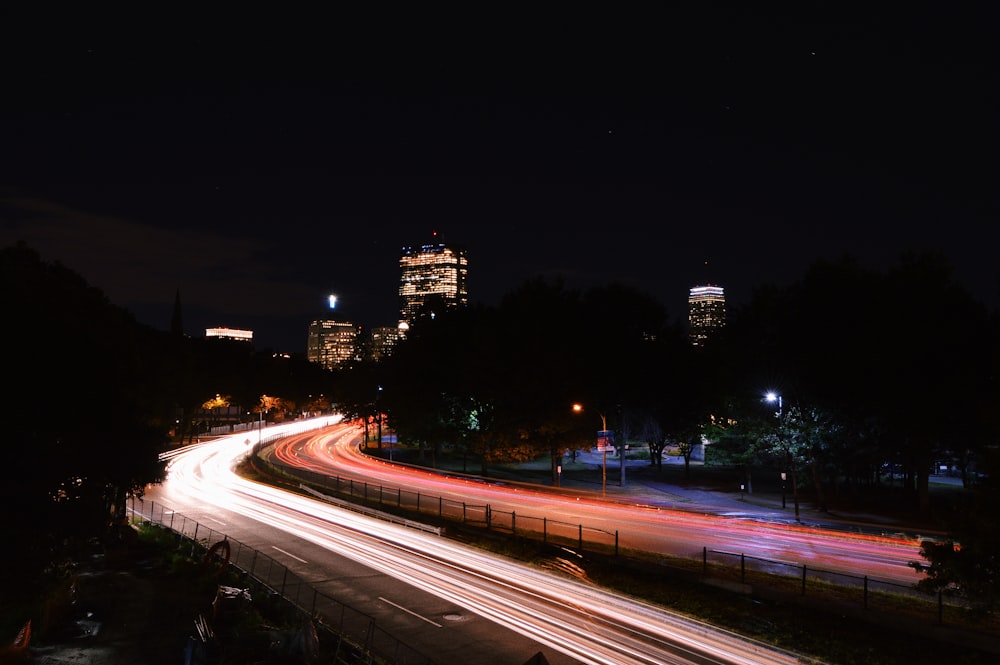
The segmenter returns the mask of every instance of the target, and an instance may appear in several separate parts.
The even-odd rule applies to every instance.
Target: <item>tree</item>
[[[635,415],[637,437],[646,443],[650,452],[650,464],[658,470],[662,470],[662,456],[669,443],[669,438],[658,420],[651,414],[643,412]]]
[[[1000,530],[996,529],[996,515],[1000,513],[1000,453],[994,450],[985,463],[986,475],[974,484],[970,492],[964,495],[947,517],[949,525],[947,538],[943,540],[925,540],[921,546],[921,555],[928,563],[913,562],[913,567],[927,575],[917,585],[926,591],[951,593],[968,598],[979,611],[993,612],[1000,608]]]
[[[110,304],[105,296],[75,273],[58,264],[48,264],[25,245],[0,250],[0,308],[6,320],[19,324],[0,326],[0,347],[30,359],[4,381],[4,407],[11,416],[5,430],[8,458],[0,468],[1,527],[16,546],[12,552],[21,559],[10,568],[22,576],[49,563],[65,542],[104,534],[124,517],[126,499],[142,494],[142,488],[161,479],[164,466],[157,458],[166,445],[166,425],[162,418],[163,336],[136,323],[129,313]],[[56,393],[58,400],[38,399]]]

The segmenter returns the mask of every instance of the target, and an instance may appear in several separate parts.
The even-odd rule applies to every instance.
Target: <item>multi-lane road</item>
[[[344,601],[373,616],[382,628],[439,662],[519,664],[541,650],[552,665],[579,663],[792,663],[796,657],[576,580],[566,579],[472,549],[424,531],[391,524],[244,479],[233,469],[249,448],[244,434],[199,445],[172,459],[166,483],[149,489],[146,498],[190,516],[277,558],[323,593],[345,596]],[[604,525],[619,532],[623,546],[689,555],[705,546],[756,552],[761,556],[820,561],[827,566],[910,580],[914,572],[904,564],[915,556],[916,543],[816,532],[795,528],[603,502],[599,496],[570,496],[533,489],[465,482],[373,460],[357,452],[358,428],[324,420],[287,425],[267,432],[287,435],[275,453],[309,468],[398,486],[402,484],[428,493],[491,504],[503,510],[556,514],[567,520]]]
[[[630,503],[608,501],[597,491],[564,490],[506,482],[493,484],[450,476],[375,459],[359,451],[355,437],[327,433],[289,437],[276,446],[273,455],[282,463],[371,484],[406,488],[410,491],[441,497],[449,502],[490,505],[495,511],[518,514],[520,522],[529,524],[529,515],[582,525],[618,535],[620,547],[685,557],[700,557],[704,548],[860,576],[864,575],[899,584],[913,584],[920,576],[907,562],[919,559],[919,540],[915,537],[873,535],[768,519],[743,513],[735,516],[731,510],[677,510],[646,504],[640,498]]]

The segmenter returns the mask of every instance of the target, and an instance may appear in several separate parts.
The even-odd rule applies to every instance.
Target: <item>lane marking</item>
[[[304,563],[308,563],[307,561],[278,547],[272,545],[272,548],[300,562]]]
[[[402,606],[395,603],[383,597],[379,597],[380,600],[397,608],[438,628],[442,627],[442,625],[435,622]]]

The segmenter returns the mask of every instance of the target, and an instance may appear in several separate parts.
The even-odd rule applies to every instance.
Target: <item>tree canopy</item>
[[[281,408],[312,408],[333,390],[331,374],[308,362],[252,352],[245,344],[221,344],[158,331],[138,324],[129,312],[110,303],[104,294],[71,270],[58,263],[45,262],[32,248],[22,244],[0,249],[0,308],[5,318],[0,330],[0,346],[9,354],[3,387],[5,462],[0,469],[0,525],[16,544],[14,565],[7,568],[17,575],[46,566],[68,540],[102,535],[124,516],[124,503],[129,496],[141,495],[145,487],[162,479],[164,467],[157,456],[171,444],[167,433],[198,409],[234,404],[253,410],[266,392],[280,397]]]

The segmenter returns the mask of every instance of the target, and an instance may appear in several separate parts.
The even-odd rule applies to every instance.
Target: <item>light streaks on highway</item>
[[[908,563],[919,558],[919,538],[852,533],[829,528],[786,522],[766,521],[756,516],[719,514],[608,500],[598,491],[581,491],[574,495],[569,491],[508,482],[496,483],[457,477],[375,459],[360,452],[353,437],[321,433],[285,439],[275,447],[274,456],[285,464],[374,485],[396,487],[460,503],[490,504],[495,510],[516,514],[524,521],[526,516],[545,517],[618,533],[620,547],[690,558],[701,557],[704,548],[856,576],[866,575],[896,584],[911,585],[921,577]]]
[[[178,455],[170,463],[164,501],[175,493],[199,504],[219,506],[287,532],[455,604],[584,663],[596,665],[650,665],[694,663],[787,664],[798,662],[795,656],[659,608],[575,580],[559,576],[421,531],[373,519],[323,502],[241,478],[233,470],[250,448],[238,435],[207,443]],[[357,438],[357,429],[341,424],[302,438],[303,445],[292,455],[311,465],[302,450],[326,448],[338,438],[346,448],[346,441]],[[289,435],[307,431],[318,423],[306,421],[280,431]],[[387,604],[401,600],[388,598]]]

